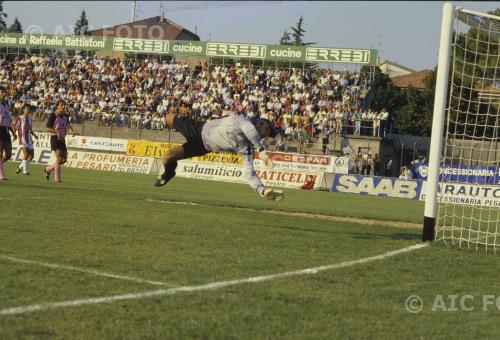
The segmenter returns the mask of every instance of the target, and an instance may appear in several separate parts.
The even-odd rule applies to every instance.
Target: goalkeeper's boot
[[[156,187],[160,187],[166,185],[175,175],[175,171],[173,170],[169,170],[165,165],[165,171],[157,177],[157,178],[154,184]]]
[[[282,201],[284,199],[284,195],[283,191],[278,189],[273,189],[269,188],[264,190],[263,191],[261,194],[262,197],[268,200],[278,201]]]

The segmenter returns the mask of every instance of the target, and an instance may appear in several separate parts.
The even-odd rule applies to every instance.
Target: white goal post
[[[448,3],[443,5],[443,12],[434,104],[432,131],[427,182],[422,241],[438,240],[454,245],[481,248],[495,252],[500,245],[500,151],[498,147],[500,128],[500,18],[494,15],[467,10]]]

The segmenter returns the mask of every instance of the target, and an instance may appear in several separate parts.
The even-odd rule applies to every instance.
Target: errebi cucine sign
[[[94,36],[72,36],[37,34],[3,33],[0,36],[0,47],[36,48],[47,49],[77,49],[98,51],[161,54],[212,57],[242,58],[291,62],[315,62],[338,63],[349,63],[371,65],[376,65],[377,51],[373,49],[364,49],[279,45],[273,45],[242,43],[209,42],[174,40],[121,38]]]

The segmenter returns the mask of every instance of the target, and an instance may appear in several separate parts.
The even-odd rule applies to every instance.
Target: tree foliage
[[[290,27],[292,33],[288,32],[288,30],[285,30],[282,36],[279,41],[280,45],[305,46],[311,45],[316,43],[314,42],[304,42],[303,37],[306,32],[303,27],[303,19],[302,15],[294,28],[294,26]],[[317,68],[317,64],[307,63],[292,63],[290,64],[286,63],[285,67],[291,66],[292,67],[304,68],[309,69],[313,69]]]
[[[372,85],[375,90],[375,94],[371,104],[372,109],[379,111],[385,107],[389,112],[393,112],[402,106],[403,102],[404,102],[403,93],[400,88],[394,86],[391,80],[388,75],[382,73],[378,66],[375,70],[375,75],[373,85]]]
[[[8,16],[3,10],[3,2],[5,1],[0,1],[0,32],[5,32],[7,28],[7,25],[5,20]]]
[[[375,76],[373,86],[375,90],[375,94],[371,104],[372,109],[379,112],[384,108],[390,113],[394,132],[401,134],[407,134],[421,136],[430,136],[432,121],[435,75],[435,70],[425,81],[425,89],[406,88],[408,89],[400,88],[394,85],[388,75],[382,73],[378,66],[375,70]]]
[[[291,26],[290,28],[292,31],[291,35],[292,35],[293,40],[293,44],[297,46],[305,46],[313,44],[314,43],[305,43],[303,40],[304,35],[306,32],[303,28],[303,17],[301,16],[295,27]]]
[[[290,34],[287,30],[285,30],[282,37],[280,39],[279,44],[282,45],[291,45],[292,43],[291,39]]]
[[[469,136],[468,138],[492,137],[498,134],[494,127],[498,125],[498,118],[496,114],[491,114],[498,112],[500,104],[479,100],[479,92],[498,86],[498,61],[499,49],[498,40],[499,32],[492,33],[472,26],[466,33],[455,32],[452,39],[455,43],[454,56],[451,62],[449,82],[448,87],[452,94],[450,108],[447,113],[449,121],[449,133]],[[375,93],[371,106],[374,110],[380,111],[385,106],[391,114],[394,131],[401,134],[407,134],[423,136],[430,136],[431,133],[437,66],[425,81],[425,88],[421,90],[412,88],[404,89],[395,87],[389,77],[381,73],[379,68],[376,68],[374,87]],[[488,13],[500,16],[500,9]],[[498,23],[490,26],[493,30],[498,30]]]
[[[405,104],[400,108],[399,108],[393,119],[394,127],[396,131],[401,134],[407,134],[421,136],[430,136],[432,124],[432,103],[433,96],[426,95],[424,91],[413,88],[403,89]]]
[[[314,42],[304,42],[303,38],[306,31],[303,27],[304,21],[302,15],[299,20],[296,24],[296,26],[291,26],[290,28],[293,33],[289,33],[288,30],[285,30],[283,35],[280,39],[280,45],[308,46],[316,43]]]
[[[79,18],[75,23],[74,30],[74,34],[77,35],[88,35],[88,30],[89,26],[85,11],[86,10],[82,10],[82,12]]]
[[[9,27],[7,31],[11,33],[22,33],[23,31],[22,26],[17,17],[16,17],[14,21],[10,27]]]
[[[498,57],[500,52],[498,42],[499,37],[498,24],[486,19],[481,22],[481,28],[472,25],[466,33],[454,32],[453,38],[456,46],[454,50],[455,55],[452,61],[452,66],[450,73],[450,83],[451,99],[449,113],[450,126],[449,134],[466,135],[470,138],[492,137],[494,134],[498,134],[494,127],[498,125],[498,118],[496,114],[490,114],[498,112],[500,104],[489,101],[480,100],[479,92],[488,91],[498,86]],[[500,9],[488,13],[500,16]]]

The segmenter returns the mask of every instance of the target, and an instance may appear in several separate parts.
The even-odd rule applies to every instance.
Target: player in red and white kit
[[[23,159],[16,172],[18,175],[22,170],[24,175],[30,175],[28,170],[28,166],[29,162],[33,159],[34,155],[34,149],[32,135],[38,140],[38,136],[32,131],[32,117],[30,113],[30,107],[27,103],[22,108],[22,115],[18,116],[13,124],[13,128],[17,133],[19,144],[23,155]]]

